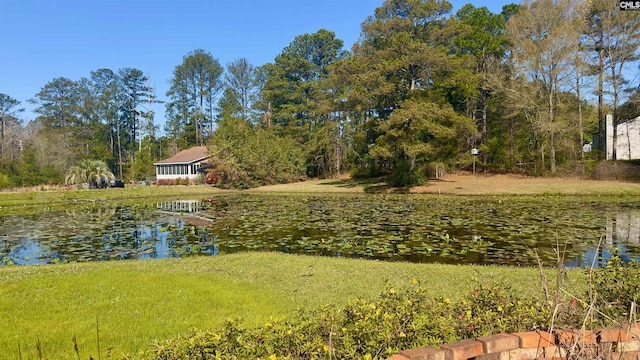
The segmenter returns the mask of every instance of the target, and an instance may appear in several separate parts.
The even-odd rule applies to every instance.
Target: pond
[[[235,193],[216,196],[212,198],[146,202],[133,205],[115,202],[70,204],[22,213],[15,211],[0,213],[0,266],[131,259],[145,259],[220,254],[245,251],[276,251],[288,253],[426,263],[536,265],[539,258],[550,267],[557,260],[557,248],[566,266],[579,267],[602,264],[615,248],[627,259],[640,257],[640,199],[628,198],[502,196],[472,197],[427,195],[288,195]]]

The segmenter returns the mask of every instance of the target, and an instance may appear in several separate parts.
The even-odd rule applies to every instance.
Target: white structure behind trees
[[[607,114],[605,120],[606,148],[606,160],[613,160],[613,147],[615,142],[616,148],[616,160],[633,160],[640,159],[640,116],[622,122],[617,125],[616,140],[614,143],[613,115]]]

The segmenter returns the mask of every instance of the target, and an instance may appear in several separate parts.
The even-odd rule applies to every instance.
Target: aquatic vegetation
[[[264,249],[307,254],[423,262],[534,265],[536,261],[536,253],[544,260],[555,260],[557,241],[566,253],[565,257],[570,265],[582,266],[596,254],[591,254],[610,223],[623,213],[638,216],[633,203],[610,200],[595,202],[588,198],[571,197],[467,197],[424,195],[350,195],[328,196],[267,196],[228,196],[218,198],[220,204],[208,210],[217,221],[208,229],[218,236],[217,244],[221,252],[239,251],[243,249]],[[637,245],[624,239],[614,239],[623,243],[630,254],[639,254]]]
[[[233,193],[216,195],[205,200],[174,201],[176,209],[167,212],[167,203],[156,203],[149,199],[123,205],[116,201],[72,204],[62,208],[43,209],[36,213],[0,215],[0,264],[21,264],[177,257],[251,251],[276,251],[288,253],[430,263],[535,265],[537,257],[549,262],[555,261],[558,245],[568,266],[584,266],[604,256],[616,245],[626,257],[640,257],[640,199],[615,197],[527,196],[463,196],[363,194],[298,195]],[[605,239],[603,248],[598,246],[601,236]]]

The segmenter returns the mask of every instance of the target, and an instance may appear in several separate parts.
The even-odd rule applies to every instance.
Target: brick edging
[[[551,333],[543,331],[535,331],[499,334],[487,336],[445,344],[439,347],[427,347],[404,350],[386,360],[463,360],[475,358],[477,360],[525,360],[548,359],[567,359],[570,354],[581,354],[583,358],[596,358],[603,354],[611,354],[614,359],[640,359],[640,321],[632,324],[593,330],[570,331],[566,330],[555,330]]]

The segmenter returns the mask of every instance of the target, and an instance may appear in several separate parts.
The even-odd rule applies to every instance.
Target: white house
[[[631,160],[640,159],[640,115],[638,117],[621,122],[617,125],[616,158],[618,160]],[[613,157],[613,116],[609,113],[605,118],[606,150],[606,159],[610,161]]]
[[[158,181],[162,180],[189,179],[193,180],[202,175],[198,171],[203,165],[207,164],[207,161],[211,156],[206,146],[196,146],[182,151],[169,158],[154,163],[156,170],[156,180]]]

